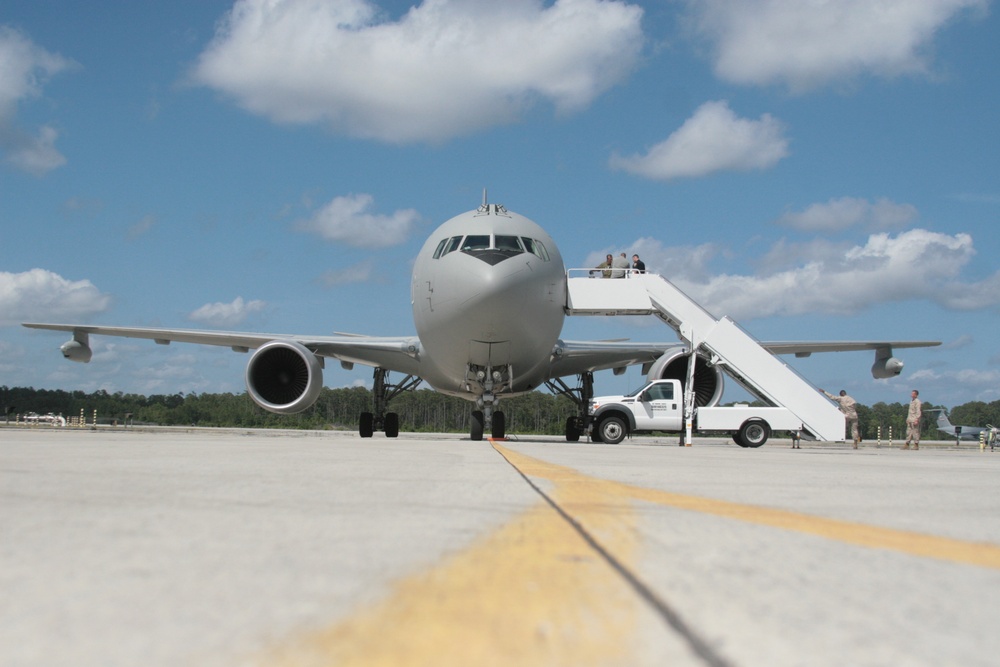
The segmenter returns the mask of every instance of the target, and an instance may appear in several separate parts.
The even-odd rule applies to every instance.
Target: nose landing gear
[[[509,365],[503,368],[479,367],[470,364],[466,375],[467,385],[475,383],[479,385],[483,390],[476,400],[477,409],[472,412],[470,431],[470,439],[474,441],[481,441],[488,425],[492,439],[502,439],[506,437],[506,423],[505,414],[497,409],[500,398],[497,394],[509,388],[512,372]]]

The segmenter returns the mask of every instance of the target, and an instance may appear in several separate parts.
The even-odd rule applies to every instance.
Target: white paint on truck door
[[[675,382],[660,382],[649,385],[642,393],[634,409],[637,430],[680,430],[683,420],[682,396],[680,396],[679,385]]]

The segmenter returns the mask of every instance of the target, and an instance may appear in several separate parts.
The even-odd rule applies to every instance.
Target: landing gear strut
[[[589,405],[594,393],[593,372],[588,371],[579,375],[579,387],[571,388],[559,378],[548,380],[545,384],[555,394],[569,398],[577,406],[577,415],[568,417],[565,426],[565,433],[567,442],[576,442],[580,440],[581,435],[585,435],[590,425]],[[595,432],[592,436],[595,440],[599,440],[599,435]]]
[[[414,389],[422,380],[418,377],[407,375],[400,383],[393,385],[388,382],[388,371],[378,366],[374,370],[373,395],[373,412],[362,412],[359,421],[359,433],[362,438],[370,438],[375,431],[384,431],[386,437],[393,438],[397,437],[399,432],[399,415],[394,412],[385,412],[390,401],[404,391]]]
[[[472,412],[470,430],[470,439],[474,441],[481,441],[488,425],[492,439],[504,439],[506,434],[506,422],[504,413],[496,409],[499,402],[499,393],[509,386],[512,371],[510,366],[505,367],[475,366],[471,365],[467,368],[466,379],[467,384],[474,382],[480,385],[483,389],[482,393],[476,400],[477,409]]]

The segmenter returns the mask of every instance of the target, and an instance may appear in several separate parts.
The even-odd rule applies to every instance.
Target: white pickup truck
[[[590,436],[594,441],[616,444],[633,433],[654,431],[681,432],[685,430],[683,395],[680,381],[673,379],[655,380],[628,395],[594,397],[590,405]],[[803,429],[802,422],[787,409],[780,407],[755,407],[738,405],[727,407],[700,407],[695,410],[693,429],[700,431],[726,432],[731,434],[735,442],[742,447],[761,447],[774,431],[789,431],[800,433]]]

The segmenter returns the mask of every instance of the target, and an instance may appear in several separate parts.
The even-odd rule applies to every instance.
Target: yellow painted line
[[[366,607],[337,624],[292,636],[266,653],[258,664],[286,666],[329,665],[379,667],[497,665],[572,665],[576,666],[634,664],[642,661],[630,652],[641,643],[636,633],[648,608],[616,572],[554,508],[542,502],[439,564],[395,583],[386,599]],[[640,547],[634,501],[646,502],[819,536],[841,542],[991,568],[1000,568],[1000,547],[817,517],[799,513],[667,492],[597,478],[513,451],[494,441],[494,448],[565,511],[625,569],[632,571]]]
[[[973,542],[820,517],[795,512],[680,494],[619,483],[594,480],[595,487],[618,496],[763,525],[814,535],[841,542],[875,548],[886,549],[929,558],[990,568],[1000,569],[1000,546],[988,543]],[[586,479],[592,479],[569,469],[560,469],[522,454],[495,445],[512,463],[527,474],[559,482]]]
[[[640,613],[649,613],[636,593],[550,505],[542,502],[438,565],[397,582],[387,598],[330,627],[291,638],[267,654],[262,664],[285,665],[401,666],[536,665],[635,665],[631,651]],[[589,531],[615,544],[615,556],[628,564],[638,547],[631,501],[617,495],[615,486],[589,480],[587,484],[568,483],[580,474],[537,461],[532,468],[554,479],[570,475],[549,494],[560,503],[591,509],[582,511]]]

